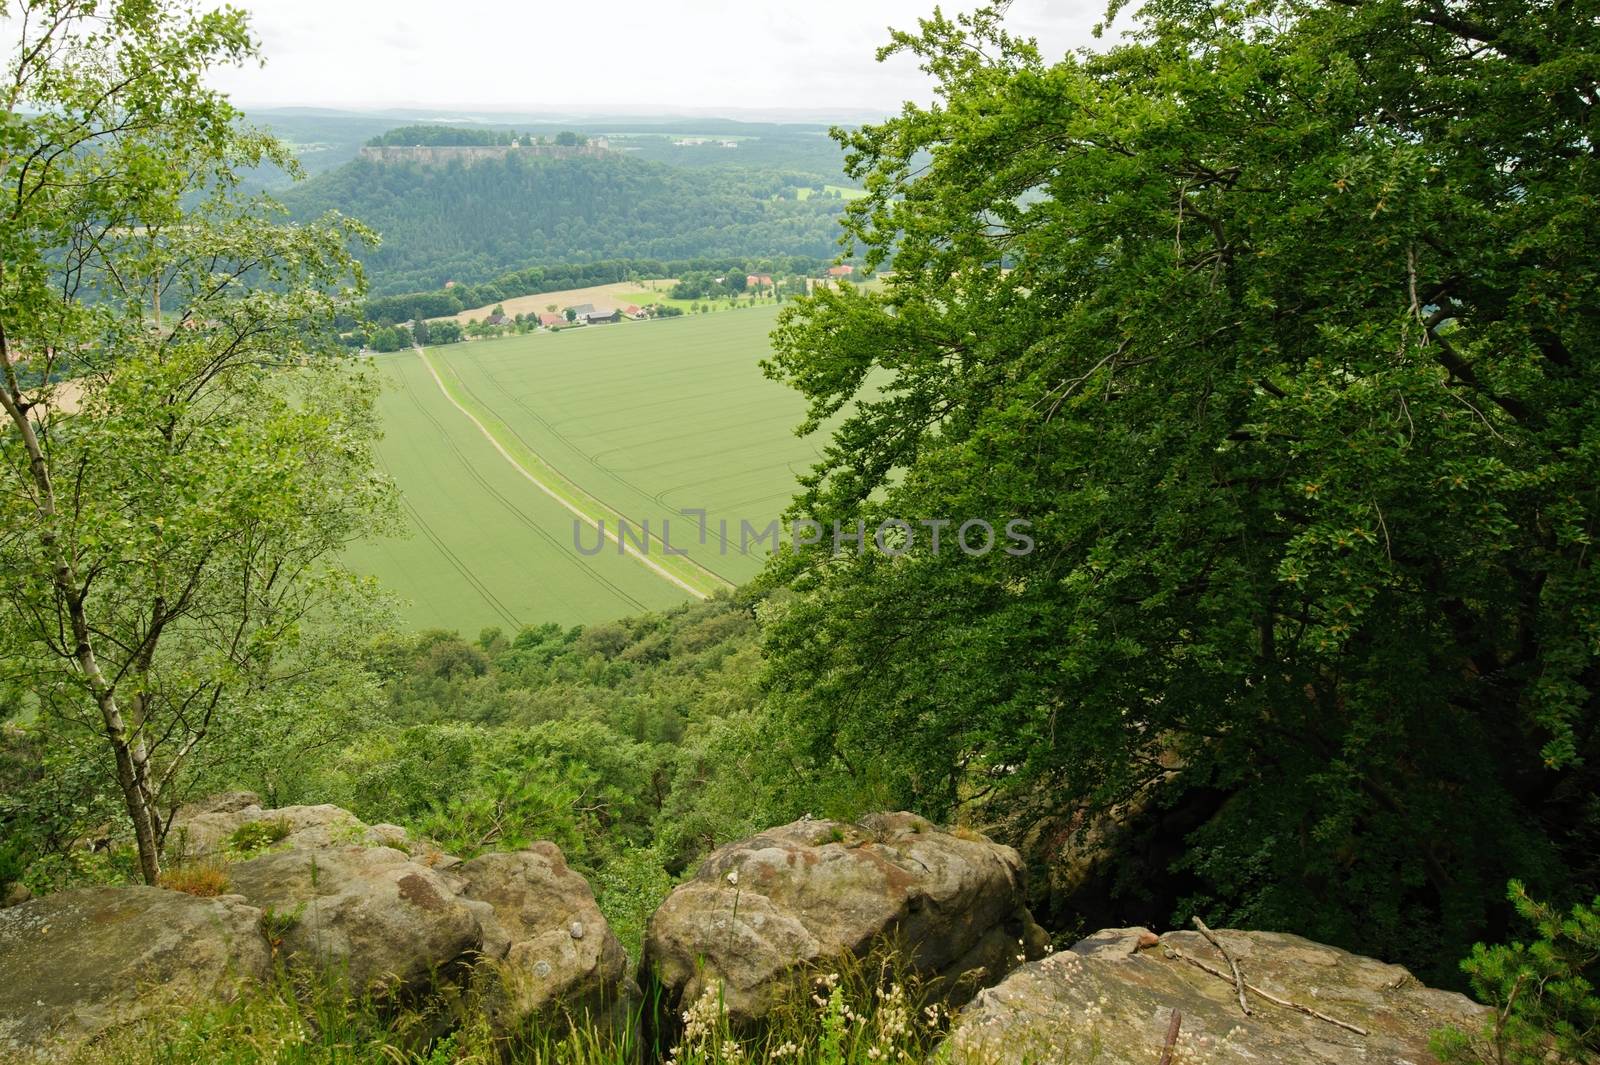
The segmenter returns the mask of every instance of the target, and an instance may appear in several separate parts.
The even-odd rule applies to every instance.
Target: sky
[[[912,28],[937,0],[790,0],[784,3],[725,0],[608,0],[596,3],[486,0],[233,0],[251,12],[267,65],[217,72],[211,80],[242,105],[463,108],[527,111],[603,110],[652,114],[789,110],[819,114],[894,111],[905,98],[928,99],[927,78],[907,56],[876,64],[873,52],[887,40],[887,27]],[[1037,38],[1048,57],[1092,42],[1091,27],[1104,15],[1105,0],[1015,0],[1007,16],[1012,31]],[[942,5],[947,14],[977,5],[956,0]]]

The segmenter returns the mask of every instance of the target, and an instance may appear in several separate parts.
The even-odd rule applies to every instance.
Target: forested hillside
[[[812,175],[726,169],[694,171],[624,157],[549,159],[510,153],[504,158],[433,166],[359,159],[285,192],[283,198],[298,217],[310,218],[332,209],[357,218],[382,233],[382,246],[363,257],[375,294],[435,290],[447,281],[476,282],[532,266],[617,259],[757,258],[791,254],[821,258],[836,254],[838,201],[794,198],[792,189],[816,181]]]

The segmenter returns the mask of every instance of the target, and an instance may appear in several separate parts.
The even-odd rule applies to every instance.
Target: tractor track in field
[[[647,610],[645,604],[572,555],[561,541],[544,529],[505,495],[491,485],[467,458],[450,436],[442,423],[421,403],[406,376],[401,374],[400,379],[408,398],[436,429],[460,464],[480,487],[497,501],[530,531],[557,549],[559,554],[577,569],[624,601],[642,612]],[[456,559],[454,552],[444,549],[459,569],[461,564]],[[512,622],[520,628],[522,623],[511,617]],[[438,543],[438,539],[431,531],[427,534]],[[497,603],[492,594],[485,591],[485,595]],[[501,610],[503,615],[510,617],[509,611]]]
[[[440,374],[419,346],[414,351],[447,401],[472,423],[506,461],[525,478],[580,519],[592,525],[605,534],[602,519],[594,518],[543,481],[514,457],[481,420],[451,395]],[[693,586],[652,559],[649,554],[628,543],[619,529],[610,531],[609,538],[618,545],[620,551],[644,565],[659,576],[698,599],[709,599],[709,594]],[[732,585],[727,579],[699,564],[693,564],[720,583]],[[482,400],[457,376],[456,380],[467,395],[480,404]],[[539,453],[508,426],[508,431],[535,456]]]
[[[506,387],[488,367],[480,367],[484,379],[507,401],[543,427],[576,454],[583,455],[583,450]],[[595,457],[584,455],[585,459],[595,471],[611,477],[643,498],[649,498],[664,507],[663,493],[652,494],[622,474],[598,462]],[[691,562],[714,577],[732,586],[738,582],[706,563],[691,557]],[[494,409],[458,374],[457,379],[469,396],[489,409]],[[514,427],[507,424],[508,431],[528,450],[537,454],[538,450]],[[669,546],[662,536],[649,532],[647,525],[642,527],[651,540],[659,541],[664,549]]]
[[[415,526],[455,570],[466,584],[473,589],[493,612],[517,629],[522,628],[522,622],[495,596],[436,532],[411,502],[402,493],[401,504]],[[392,481],[392,475],[386,463],[379,459],[377,464]]]

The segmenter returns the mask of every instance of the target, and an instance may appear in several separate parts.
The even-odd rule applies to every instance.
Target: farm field
[[[662,300],[677,279],[654,279],[647,280],[618,282],[590,287],[529,294],[504,300],[499,303],[465,310],[454,315],[432,321],[453,320],[463,325],[474,319],[482,320],[487,317],[498,304],[508,316],[544,312],[553,303],[558,309],[585,303],[616,306],[640,302],[640,296],[651,302]]]
[[[792,435],[804,412],[801,398],[760,374],[777,308],[764,306],[732,312],[514,336],[429,349],[426,364],[414,351],[381,358],[386,379],[384,462],[401,487],[417,536],[364,546],[354,562],[417,604],[411,616],[473,632],[488,624],[511,625],[493,607],[498,599],[521,622],[588,622],[663,606],[700,593],[743,582],[759,572],[765,547],[739,543],[740,520],[760,529],[781,514],[802,474],[818,457],[817,441]],[[607,524],[608,542],[598,556],[582,557],[572,549],[573,515],[551,493]],[[650,527],[649,562],[619,554],[613,538],[618,517]],[[686,559],[665,556],[660,538],[664,519],[671,519],[671,547],[688,551]],[[707,511],[707,543],[699,544],[697,520],[680,513],[690,507]],[[507,563],[508,541],[521,553],[520,565]],[[582,542],[592,550],[598,541],[588,525]],[[721,522],[727,522],[729,544],[721,547]]]
[[[865,190],[852,187],[829,184],[823,186],[824,193],[836,196],[842,200],[848,201],[863,198],[868,194]],[[803,201],[816,194],[814,188],[802,186],[796,190],[797,198]]]
[[[584,558],[571,549],[573,514],[534,486],[499,454],[473,423],[452,406],[414,351],[376,357],[375,364],[385,380],[380,409],[386,432],[378,452],[383,469],[399,483],[409,537],[377,539],[350,549],[346,559],[356,570],[374,575],[406,601],[401,618],[411,626],[456,628],[469,637],[494,624],[512,632],[526,624],[552,620],[570,624],[595,622],[683,602],[688,594],[614,549]]]
[[[654,279],[612,283],[584,288],[530,294],[463,311],[455,315],[429,320],[433,321],[454,320],[463,325],[474,319],[486,319],[498,305],[509,316],[545,312],[553,304],[558,309],[586,303],[621,308],[631,304],[642,306],[655,303],[671,306],[687,312],[693,307],[705,307],[710,313],[734,308],[726,298],[713,301],[709,299],[693,300],[671,298],[668,294],[677,279]],[[741,304],[749,297],[740,297]]]

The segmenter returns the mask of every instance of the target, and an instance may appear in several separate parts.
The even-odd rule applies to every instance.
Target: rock
[[[197,996],[224,997],[241,981],[265,980],[270,974],[270,956],[259,931],[261,911],[229,897],[203,899],[164,889],[145,887],[98,887],[59,892],[0,912],[0,1061],[58,1060],[76,1044],[116,1024],[134,1020],[168,1004]]]
[[[856,825],[806,819],[718,849],[701,866],[694,879],[678,887],[651,918],[645,938],[643,968],[662,982],[664,1008],[674,1014],[719,982],[729,1018],[737,1023],[758,1020],[774,1005],[804,967],[846,954],[862,955],[892,936],[908,962],[945,1001],[960,1003],[978,987],[997,980],[1016,964],[1018,955],[1041,957],[1046,938],[1024,906],[1022,865],[1016,852],[975,833],[944,831],[912,813],[877,814]]]
[[[455,966],[481,945],[480,912],[457,895],[456,885],[439,872],[395,849],[384,847],[345,846],[269,853],[228,867],[230,888],[266,913],[263,924],[288,962],[348,979],[354,988],[374,990],[423,989],[442,972]]]
[[[492,1021],[501,1031],[517,1031],[535,1020],[546,1022],[583,1012],[598,1020],[619,1014],[638,999],[638,988],[629,971],[626,954],[599,911],[587,880],[569,869],[559,848],[547,842],[520,851],[489,853],[456,866],[451,875],[460,879],[464,896],[487,907],[482,916],[484,958],[475,975]]]
[[[225,793],[179,809],[168,831],[166,853],[176,861],[223,855],[247,858],[268,851],[329,848],[355,844],[388,847],[426,859],[430,865],[437,865],[444,857],[430,840],[413,838],[400,826],[382,823],[369,826],[344,808],[329,804],[288,806],[274,809],[263,809],[253,792]]]
[[[20,882],[12,882],[4,886],[3,896],[0,900],[0,908],[8,908],[20,905],[28,901],[33,897],[30,889]]]
[[[387,847],[418,854],[437,849],[423,841],[413,841],[402,827],[385,824],[369,826],[350,812],[330,804],[289,806],[270,810],[262,808],[250,792],[216,796],[202,803],[180,808],[168,830],[166,852],[176,859],[190,859],[214,856],[225,851],[246,857],[268,850],[318,849],[356,844]]]
[[[1022,966],[997,986],[984,991],[964,1010],[943,1051],[951,1065],[1005,1065],[1040,1060],[1093,1060],[1101,1065],[1149,1065],[1160,1058],[1174,1008],[1182,1014],[1173,1061],[1204,1061],[1213,1065],[1339,1065],[1355,1062],[1439,1065],[1428,1049],[1429,1032],[1447,1024],[1475,1029],[1486,1010],[1463,996],[1422,986],[1407,970],[1286,934],[1218,930],[1217,935],[1237,961],[1248,984],[1366,1030],[1367,1036],[1249,994],[1250,1017],[1241,1012],[1231,978],[1219,978],[1183,960],[1190,957],[1226,973],[1227,962],[1198,932],[1172,932],[1158,938],[1145,928],[1104,930],[1062,953]]]

